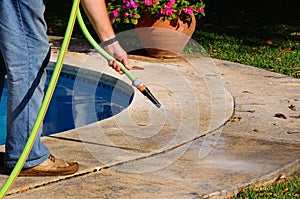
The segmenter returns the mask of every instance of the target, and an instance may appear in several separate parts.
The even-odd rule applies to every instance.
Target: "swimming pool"
[[[111,76],[101,73],[68,65],[64,65],[59,77],[56,88],[43,123],[43,135],[48,135],[76,128],[105,119],[117,114],[129,106],[132,100],[134,92],[133,88],[126,83]],[[4,144],[6,136],[6,109],[7,93],[6,84],[5,84],[0,105],[0,144]],[[54,63],[51,62],[47,68],[47,78],[45,91],[52,75],[54,66]]]

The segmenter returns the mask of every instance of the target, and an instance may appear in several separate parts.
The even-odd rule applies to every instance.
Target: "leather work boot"
[[[22,170],[19,175],[20,176],[57,176],[68,175],[73,174],[77,172],[79,168],[79,164],[76,162],[70,162],[63,160],[55,158],[53,155],[50,155],[47,160],[39,165],[36,166],[31,168],[22,169]]]

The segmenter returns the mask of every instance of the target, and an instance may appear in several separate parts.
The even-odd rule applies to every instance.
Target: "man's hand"
[[[128,59],[127,54],[123,48],[120,45],[118,41],[117,41],[113,43],[104,47],[107,52],[109,53],[119,61],[122,62],[126,69],[127,68],[129,71],[131,68],[128,64]],[[122,74],[124,74],[116,60],[109,60],[108,64],[119,73]]]
[[[112,27],[107,13],[106,4],[104,0],[82,0],[83,6],[84,9],[87,15],[98,35],[101,41],[107,41],[115,37],[114,31]],[[127,54],[120,45],[117,41],[114,42],[104,47],[111,55],[124,64],[124,65],[127,69],[131,69],[128,65],[128,61]],[[115,60],[109,60],[109,65],[122,75],[124,71],[121,71],[120,67]]]

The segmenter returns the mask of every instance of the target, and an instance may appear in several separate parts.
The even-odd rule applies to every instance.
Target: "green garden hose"
[[[88,30],[85,24],[81,14],[80,9],[77,13],[77,20],[82,31],[85,36],[90,43],[95,49],[98,52],[106,59],[109,60],[116,59],[113,57],[108,53],[99,45],[98,44],[91,35]],[[128,77],[131,81],[133,81],[137,78],[128,70],[127,70],[121,62],[118,62],[119,65],[121,69]]]
[[[76,15],[79,9],[80,0],[74,0],[71,12],[70,17],[66,31],[62,45],[53,74],[50,81],[49,86],[45,95],[34,125],[29,137],[23,150],[15,166],[7,180],[5,182],[0,191],[0,198],[2,199],[6,194],[13,184],[19,174],[25,163],[35,141],[40,128],[43,121],[46,113],[56,85],[63,63],[64,58],[66,54],[71,37],[73,29],[76,19]]]
[[[20,172],[24,165],[35,141],[40,128],[46,114],[48,108],[55,88],[62,68],[64,59],[67,52],[76,18],[77,17],[80,26],[83,32],[87,39],[91,44],[102,56],[108,60],[115,59],[102,48],[98,44],[92,37],[87,29],[83,20],[80,12],[79,7],[80,0],[74,0],[69,20],[64,38],[62,44],[60,52],[51,79],[36,120],[32,130],[24,148],[15,166],[10,175],[3,185],[0,191],[0,198],[2,199],[10,189]],[[148,88],[137,78],[120,62],[118,62],[121,69],[138,89],[159,108],[161,106],[157,99],[153,96]]]
[[[155,104],[159,109],[161,105],[157,99],[155,98],[147,87],[148,86],[144,85],[140,79],[135,77],[121,62],[117,61],[117,62],[121,69],[127,76],[132,82],[133,86],[134,86],[145,96],[154,104]],[[90,34],[83,20],[81,15],[80,10],[77,13],[77,19],[81,29],[83,33],[92,46],[93,46],[98,53],[102,55],[105,59],[110,60],[116,60],[116,59],[106,52],[93,38]]]

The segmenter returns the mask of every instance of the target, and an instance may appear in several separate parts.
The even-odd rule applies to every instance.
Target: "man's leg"
[[[43,98],[44,85],[45,81],[45,75],[44,71],[49,59],[49,45],[46,33],[46,26],[43,19],[44,7],[42,0],[23,1],[17,0],[5,1],[0,1],[0,48],[3,56],[7,71],[8,94],[7,115],[7,131],[6,152],[5,165],[9,168],[13,168],[24,147],[33,126]],[[49,157],[50,153],[46,146],[40,142],[40,133],[24,166],[24,168],[32,167],[42,163]]]
[[[44,12],[45,8],[42,0],[9,0],[0,0],[0,49],[6,67],[8,91],[7,116],[7,129],[6,154],[4,163],[7,168],[13,168],[23,150],[33,127],[43,99],[46,74],[45,69],[49,61],[50,55],[50,51],[48,39],[46,32],[46,24],[44,20]],[[66,175],[74,173],[78,170],[79,165],[75,162],[70,162],[54,158],[50,153],[47,147],[41,143],[40,137],[41,135],[41,129],[20,175],[33,176]]]
[[[2,93],[4,88],[5,80],[6,71],[6,67],[4,63],[4,61],[0,50],[0,101],[1,103]]]

